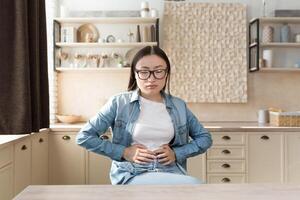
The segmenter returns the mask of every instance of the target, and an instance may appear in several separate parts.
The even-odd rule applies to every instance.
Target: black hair
[[[157,46],[146,46],[137,52],[133,59],[131,64],[130,77],[128,87],[128,91],[131,91],[136,89],[137,87],[137,85],[135,77],[135,68],[138,61],[144,57],[150,55],[156,55],[163,59],[166,63],[167,67],[167,75],[166,82],[162,90],[165,91],[165,90],[167,86],[168,93],[170,93],[170,75],[171,69],[169,60],[166,54],[162,49]]]

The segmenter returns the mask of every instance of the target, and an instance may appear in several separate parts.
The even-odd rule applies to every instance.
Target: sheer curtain
[[[46,20],[45,13],[45,4],[44,0],[1,0],[0,5],[0,46],[1,44],[0,53],[0,134],[22,134],[26,133],[37,132],[42,128],[49,128],[49,94],[48,83],[47,60]]]

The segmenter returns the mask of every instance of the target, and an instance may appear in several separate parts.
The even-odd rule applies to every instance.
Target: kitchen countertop
[[[38,134],[34,132],[35,133],[26,134],[10,135],[12,134],[6,135],[0,135],[0,145],[3,144],[18,140],[25,137],[35,134]],[[50,130],[48,129],[41,129],[40,132],[37,133],[40,133],[47,132]]]
[[[299,200],[300,194],[300,185],[282,184],[204,184],[202,185],[122,185],[117,186],[109,185],[56,185],[34,186],[29,186],[13,199],[18,200],[36,200],[41,199],[46,200],[51,199],[60,200],[64,200],[68,199],[77,200],[95,199],[100,200],[112,200],[116,199],[121,200],[139,200],[143,199],[145,200],[149,199],[160,200],[184,200],[188,199],[203,200],[273,200]]]
[[[300,132],[300,127],[283,127],[273,126],[269,124],[266,124],[262,125],[255,122],[203,122],[204,127],[208,129],[209,131],[214,132],[269,132]],[[50,125],[50,129],[43,129],[39,132],[51,131],[60,132],[78,132],[84,124],[85,123],[72,124],[68,124],[58,123],[56,124],[52,124]],[[14,141],[35,133],[30,133],[32,134],[10,135],[0,135],[0,145]]]
[[[204,127],[208,129],[209,131],[222,132],[222,131],[227,132],[231,131],[256,132],[281,132],[285,131],[290,132],[300,132],[300,127],[280,127],[268,124],[259,124],[256,122],[203,122]],[[49,128],[53,131],[71,131],[78,132],[84,124],[85,123],[75,124],[66,124],[59,123],[55,124],[51,124]]]
[[[24,137],[28,136],[28,134],[23,134],[19,135],[0,135],[0,145],[5,143],[9,143],[9,142],[17,140]]]

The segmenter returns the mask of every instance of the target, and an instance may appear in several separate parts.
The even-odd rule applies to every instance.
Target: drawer
[[[207,151],[207,158],[210,159],[244,159],[245,157],[245,147],[241,146],[215,146],[211,148]]]
[[[211,183],[215,184],[222,183],[245,183],[246,181],[245,174],[208,174],[207,177],[207,183]]]
[[[0,168],[10,163],[11,161],[12,163],[13,157],[13,145],[4,145],[0,147]]]
[[[245,171],[245,161],[243,160],[208,160],[207,163],[207,172],[210,173],[224,173],[222,172],[229,173],[244,173]]]
[[[213,145],[244,145],[245,143],[246,135],[242,133],[237,133],[225,132],[221,133],[217,132],[219,133],[212,133]]]

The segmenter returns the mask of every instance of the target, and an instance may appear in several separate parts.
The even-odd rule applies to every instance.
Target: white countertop
[[[29,136],[33,134],[38,134],[34,132],[33,133],[27,134],[23,134],[11,135],[13,134],[5,135],[0,135],[0,145],[3,144],[18,140],[19,139],[23,138],[27,136]],[[50,130],[48,129],[41,129],[40,132],[37,133],[40,133],[47,132]]]
[[[204,184],[200,185],[121,185],[117,186],[109,185],[59,185],[33,186],[29,186],[13,199],[18,200],[36,200],[40,199],[47,200],[67,200],[65,199],[80,200],[94,199],[101,200],[147,200],[151,199],[156,200],[299,200],[300,196],[300,185],[282,184]]]
[[[21,138],[28,136],[28,134],[24,134],[20,135],[0,135],[0,145],[6,143],[10,143],[8,142],[14,141]]]
[[[237,131],[258,132],[270,132],[268,131],[276,132],[280,132],[284,131],[291,132],[300,132],[300,127],[281,127],[275,126],[268,124],[259,124],[256,122],[203,122],[202,125],[210,131],[222,131],[226,132],[231,131]],[[68,124],[59,123],[55,124],[51,124],[49,128],[53,131],[73,131],[78,132],[84,124],[85,123],[73,124]]]

